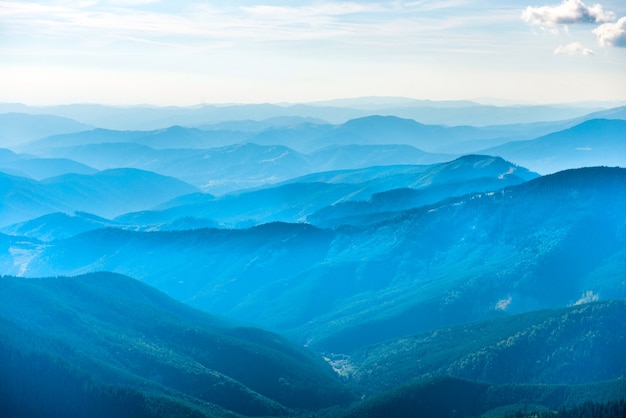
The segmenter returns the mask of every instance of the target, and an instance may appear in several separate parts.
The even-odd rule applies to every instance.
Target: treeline
[[[520,411],[505,418],[588,418],[622,418],[626,417],[626,402],[623,398],[622,400],[616,400],[605,403],[587,402],[572,408],[563,408],[558,411],[542,412],[533,412],[531,413]]]
[[[88,416],[94,418],[120,417],[139,418],[174,417],[199,418],[208,415],[191,406],[170,398],[158,395],[150,396],[128,387],[106,384],[94,379],[87,373],[58,358],[53,358],[42,352],[16,352],[0,343],[0,411],[3,418],[57,417],[76,418]]]

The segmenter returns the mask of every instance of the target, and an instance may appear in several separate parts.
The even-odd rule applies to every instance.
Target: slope
[[[0,142],[3,146],[10,147],[19,146],[24,143],[57,134],[75,133],[92,129],[92,127],[67,118],[49,115],[34,115],[23,113],[10,112],[12,113],[0,113]]]
[[[444,375],[497,384],[577,384],[616,379],[626,373],[626,354],[623,349],[626,336],[626,324],[618,318],[626,316],[626,301],[608,301],[580,304],[565,308],[524,313],[476,323],[455,326],[392,341],[359,350],[350,357],[351,379],[369,394],[389,390],[422,378],[434,375]]]
[[[23,222],[11,225],[0,229],[0,232],[9,235],[27,237],[42,241],[51,241],[68,238],[84,232],[102,228],[111,228],[115,227],[122,228],[128,226],[103,218],[80,211],[70,214],[59,212],[49,214]]]
[[[39,158],[26,154],[18,154],[6,149],[0,149],[0,171],[16,176],[30,177],[36,180],[40,180],[46,178],[70,173],[83,174],[94,174],[97,170],[84,164],[65,158]]]
[[[57,393],[61,398],[53,403],[58,408],[91,408],[75,398],[71,390],[55,391],[56,378],[63,377],[70,388],[85,385],[119,388],[141,397],[137,402],[142,406],[141,398],[164,399],[208,416],[220,411],[252,416],[285,416],[290,408],[318,409],[346,401],[351,397],[340,385],[332,371],[321,359],[275,335],[257,329],[234,326],[209,315],[193,310],[130,278],[106,273],[99,273],[74,278],[24,279],[0,276],[0,348],[5,355],[0,357],[2,377],[0,386],[3,404],[22,400],[33,408],[39,407],[45,416],[53,415],[54,411],[44,409],[46,400],[50,393]],[[19,373],[8,374],[15,366],[11,359],[18,359]],[[31,365],[24,360],[34,358],[38,361]],[[81,415],[80,410],[70,414]],[[40,374],[45,370],[52,374]]]
[[[304,224],[268,224],[245,230],[206,230],[152,233],[106,230],[93,231],[34,250],[23,249],[32,258],[22,269],[22,275],[36,276],[110,270],[140,278],[174,297],[201,308],[257,323],[267,328],[287,332],[293,338],[324,350],[347,353],[369,344],[412,333],[495,316],[571,304],[583,296],[602,299],[626,297],[622,274],[626,249],[626,169],[598,167],[561,172],[498,191],[464,196],[387,217],[384,222],[363,227],[323,230]],[[22,249],[15,242],[3,257],[2,264],[10,264],[11,253]]]
[[[158,150],[142,145],[127,143],[103,143],[50,149],[39,151],[42,156],[61,158],[69,158],[102,170],[119,167],[132,167],[178,178],[212,193],[223,194],[240,189],[248,189],[289,180],[307,174],[327,170],[363,168],[378,165],[416,164],[442,162],[449,159],[448,155],[430,154],[409,146],[394,145],[376,146],[361,145],[334,147],[313,154],[302,154],[284,146],[270,145],[244,144],[205,149],[166,149]]]
[[[119,131],[99,128],[87,131],[68,134],[62,134],[50,136],[27,143],[20,148],[28,151],[53,148],[105,143],[132,143],[158,149],[182,148],[201,149],[246,142],[252,135],[246,132],[230,131],[208,131],[192,128],[187,128],[175,125],[163,129],[144,131]]]
[[[495,190],[536,177],[536,175],[498,158],[479,156],[465,156],[450,162],[434,165],[428,168],[424,166],[395,166],[375,167],[338,173],[319,173],[291,180],[279,185],[246,192],[234,193],[216,198],[193,194],[184,200],[177,199],[148,212],[124,215],[118,218],[120,222],[161,227],[182,218],[207,219],[222,227],[239,228],[270,222],[308,222],[318,225],[333,225],[347,213],[352,217],[393,209],[398,210],[416,207],[456,195],[472,192]],[[411,190],[407,193],[416,193],[416,198],[401,200],[396,198],[400,188],[414,188],[422,191]],[[371,204],[371,198],[378,203],[384,201],[388,204]]]
[[[494,191],[538,177],[538,175],[508,162],[500,158],[475,155],[468,155],[448,162],[434,165],[420,173],[409,176],[397,174],[387,176],[386,183],[391,179],[396,179],[396,187],[381,188],[370,196],[368,200],[339,202],[321,209],[307,217],[307,221],[315,225],[325,227],[335,227],[341,225],[357,225],[377,222],[400,211],[435,203],[450,197],[472,193]]]
[[[626,120],[593,119],[570,128],[531,140],[513,142],[481,151],[482,154],[497,155],[533,170],[543,174],[556,172],[564,169],[603,165],[608,166],[626,166]]]
[[[135,169],[116,169],[103,171],[92,175],[70,174],[49,178],[38,182],[28,179],[0,173],[0,195],[4,204],[0,207],[0,227],[32,219],[49,213],[83,211],[90,212],[100,216],[111,217],[124,213],[148,208],[178,196],[196,191],[194,187],[181,181],[149,172]]]
[[[355,405],[339,416],[359,418],[383,418],[391,416],[399,418],[420,416],[429,417],[475,417],[480,416],[486,418],[577,418],[581,417],[616,418],[622,417],[626,411],[626,405],[623,394],[626,390],[626,385],[622,379],[583,385],[497,385],[441,376],[421,380],[369,398]]]

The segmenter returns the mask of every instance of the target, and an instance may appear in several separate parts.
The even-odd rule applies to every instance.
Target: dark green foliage
[[[528,410],[524,411],[521,410],[514,414],[508,415],[504,418],[588,418],[621,418],[626,417],[626,401],[622,399],[603,403],[591,402],[589,401],[577,406],[570,408],[561,408],[557,411],[539,412],[535,412],[529,413]]]
[[[615,319],[626,318],[626,301],[609,301],[587,304],[554,310],[540,311],[516,315],[493,320],[441,329],[411,337],[404,338],[359,350],[351,356],[353,380],[359,384],[369,393],[392,388],[432,374],[441,374],[494,383],[560,383],[575,384],[612,379],[626,374],[626,322]]]
[[[481,411],[480,399],[488,389],[488,385],[443,377],[445,378],[437,378],[385,393],[358,405],[348,412],[345,417],[363,418],[368,417],[398,417],[468,417],[478,415]]]
[[[586,418],[623,417],[626,384],[621,379],[595,384],[578,386],[522,385],[495,385],[447,377],[435,377],[419,381],[372,397],[353,406],[342,416],[349,417],[451,417],[475,417],[496,418],[567,417]],[[598,386],[615,389],[607,398],[598,393]]]
[[[460,323],[492,318],[508,314],[570,305],[589,294],[591,298],[618,299],[626,297],[626,290],[621,275],[626,249],[626,169],[597,167],[563,172],[495,192],[462,196],[428,206],[388,215],[383,222],[367,226],[322,230],[309,225],[272,223],[244,230],[205,230],[145,233],[112,230],[94,231],[33,250],[25,239],[14,245],[12,252],[31,256],[23,266],[23,275],[78,274],[86,271],[111,270],[138,278],[193,306],[283,332],[301,344],[309,343],[322,351],[346,353],[377,342]],[[0,256],[7,265],[19,262],[8,253]]]
[[[4,378],[6,399],[22,399],[29,396],[50,396],[60,399],[60,407],[82,392],[76,392],[87,383],[96,389],[84,396],[104,396],[112,390],[112,398],[103,402],[120,403],[122,409],[132,411],[128,404],[138,403],[149,412],[154,408],[172,409],[175,417],[180,405],[191,411],[231,411],[245,415],[284,415],[291,408],[315,409],[343,403],[352,398],[324,360],[274,334],[254,329],[236,327],[174,301],[155,290],[129,278],[103,272],[74,278],[24,279],[0,277],[0,333],[6,355],[0,357],[1,372],[10,378]],[[54,388],[57,379],[67,379],[70,390],[67,399]],[[13,396],[11,387],[24,388]],[[39,379],[46,386],[31,385]],[[16,361],[22,373],[15,374]]]
[[[23,417],[130,417],[202,417],[219,412],[219,408],[208,405],[204,410],[187,403],[182,398],[176,399],[162,395],[143,393],[136,388],[106,384],[100,381],[89,371],[80,369],[59,357],[54,357],[42,351],[30,351],[32,341],[16,341],[16,334],[22,330],[13,329],[10,334],[5,333],[10,329],[1,319],[0,359],[0,409],[4,418]],[[220,416],[227,416],[226,411],[221,411]],[[23,335],[17,338],[29,338]]]

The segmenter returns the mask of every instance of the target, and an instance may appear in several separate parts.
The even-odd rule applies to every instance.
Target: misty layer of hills
[[[608,109],[559,106],[495,107],[469,102],[434,102],[395,98],[367,98],[295,105],[200,106],[193,108],[113,107],[86,105],[40,107],[0,104],[0,410],[9,417],[70,416],[188,417],[282,416],[360,417],[391,416],[586,416],[617,417],[626,412],[626,174],[626,107]]]

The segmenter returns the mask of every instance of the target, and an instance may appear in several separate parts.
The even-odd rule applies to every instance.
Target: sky
[[[0,1],[0,102],[39,105],[78,103],[180,105],[207,103],[295,103],[364,96],[399,96],[430,100],[495,99],[517,103],[559,103],[626,100],[626,1],[618,0],[589,3],[578,0],[555,1],[465,0],[416,1],[232,0],[205,1],[123,0]]]

